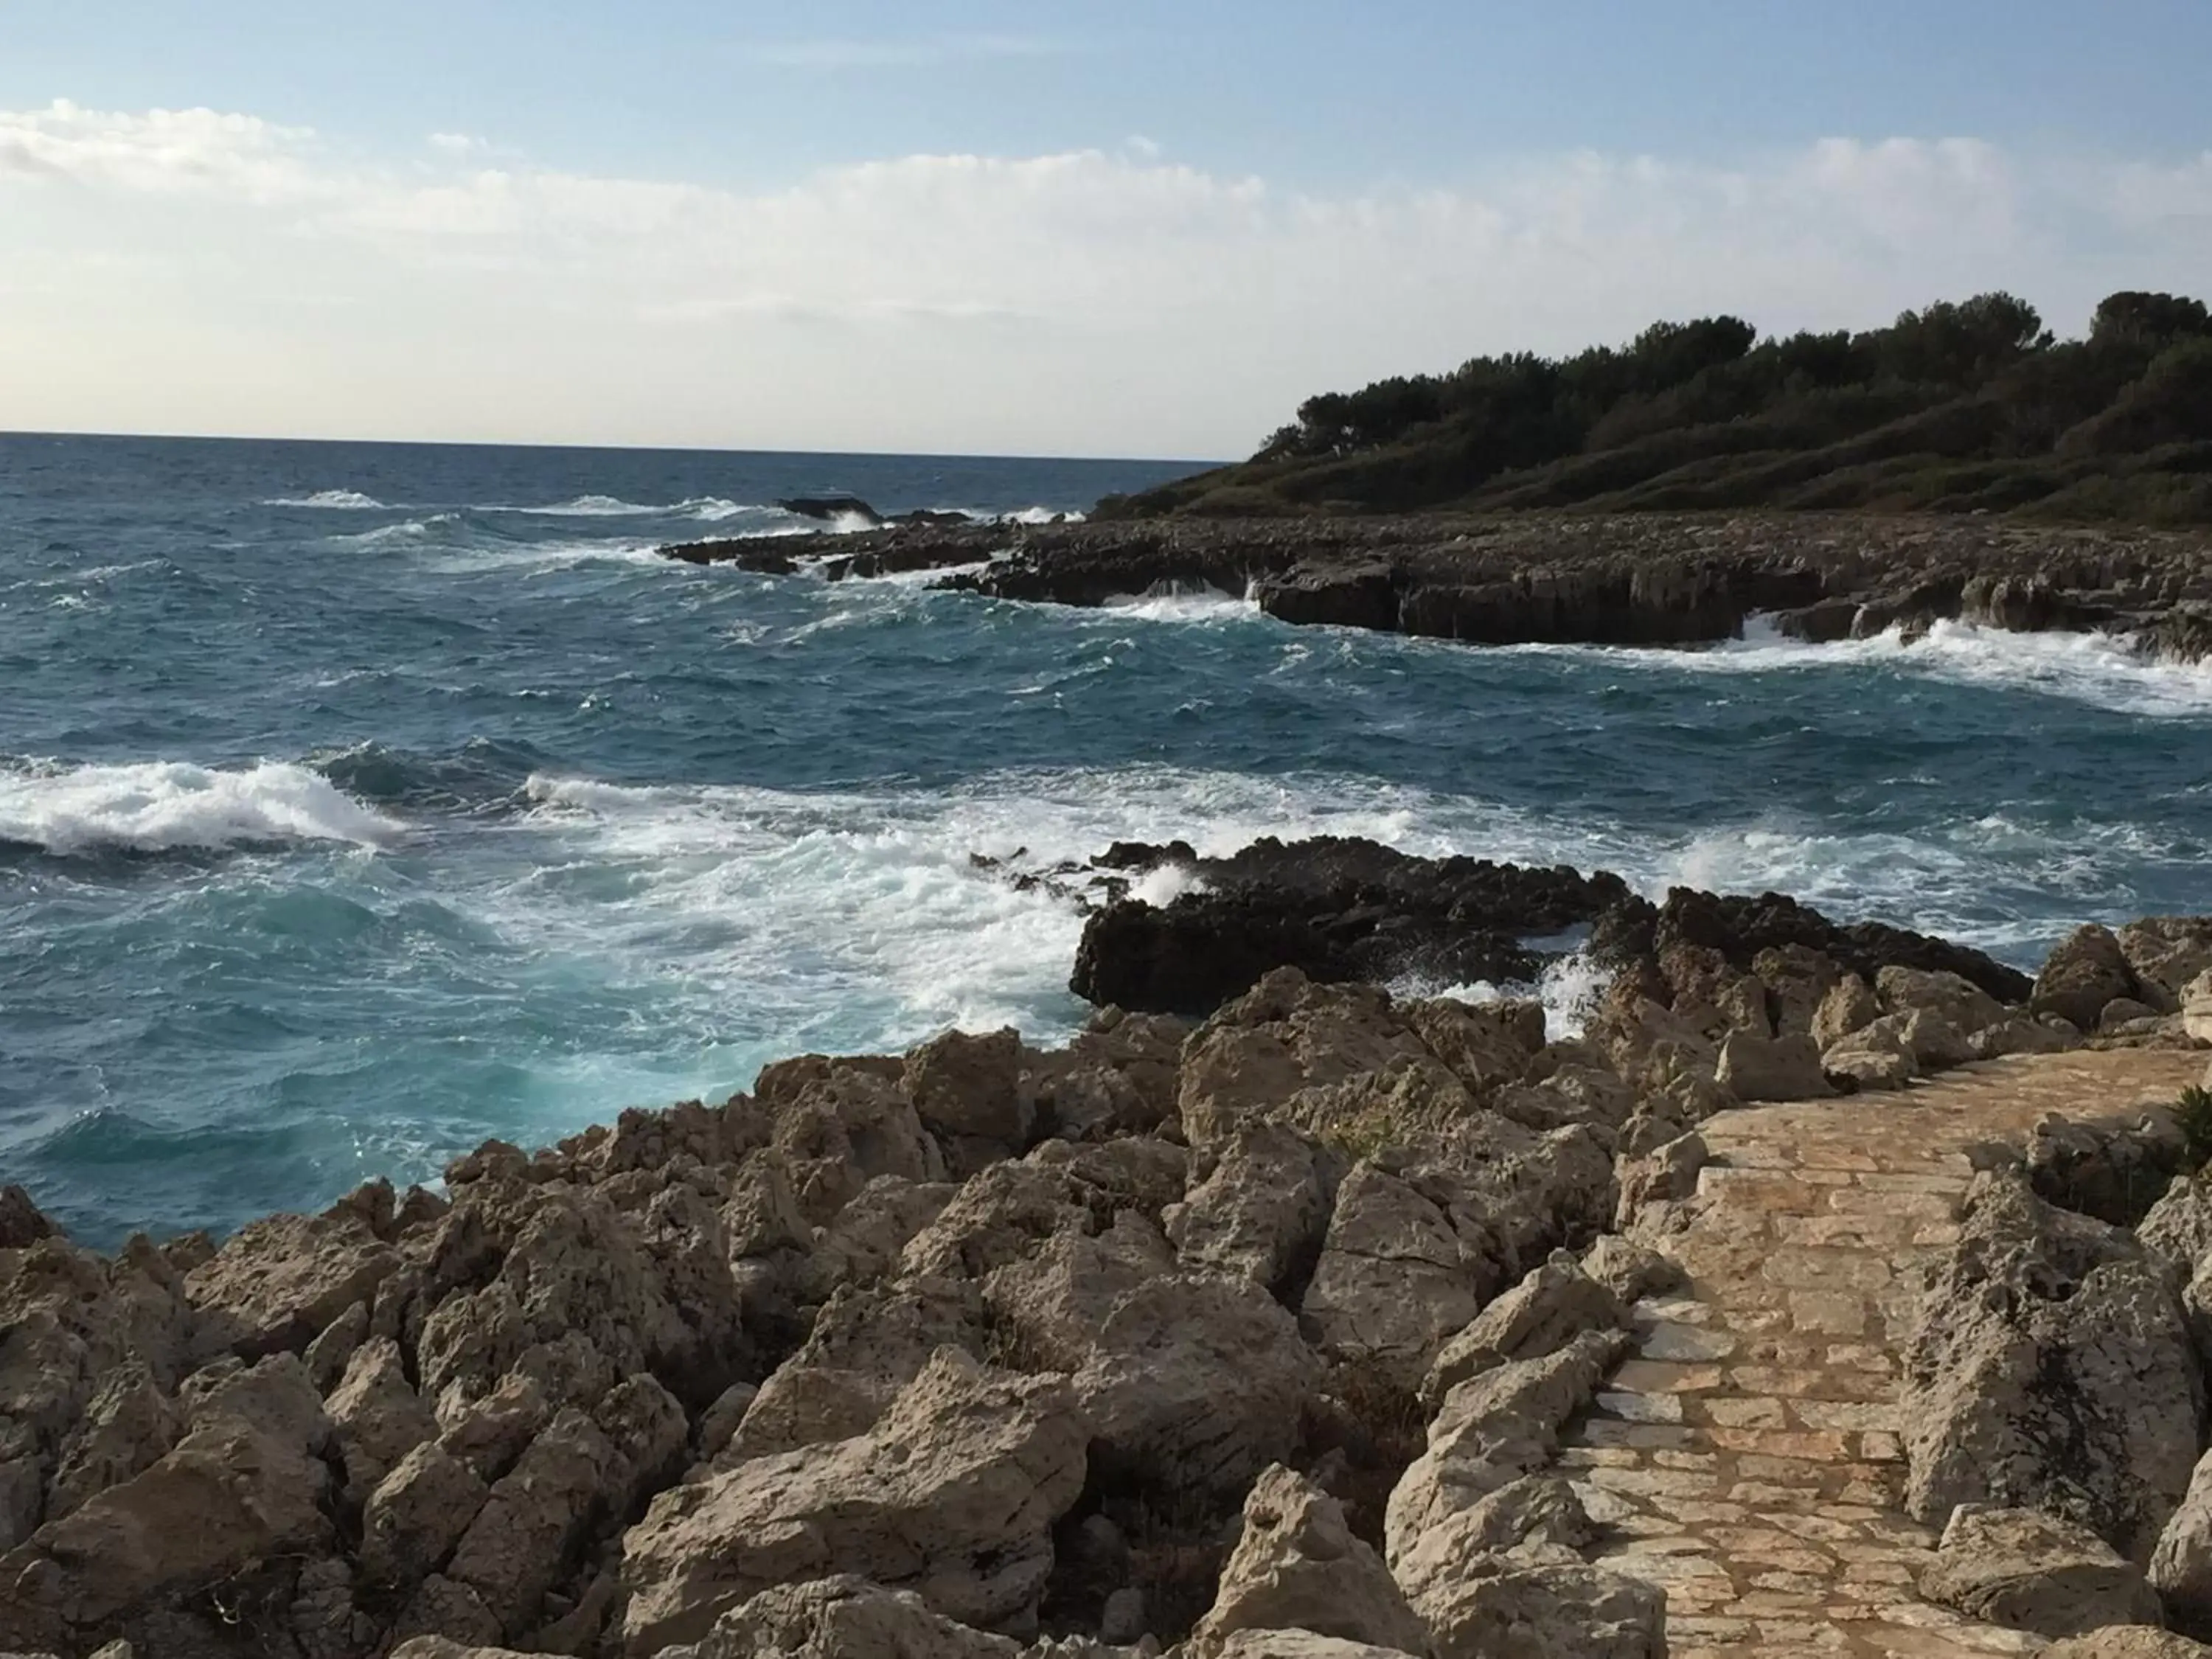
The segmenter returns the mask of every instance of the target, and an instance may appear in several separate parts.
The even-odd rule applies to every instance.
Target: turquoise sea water
[[[1085,857],[1116,838],[1182,836],[1223,851],[1262,833],[1358,832],[1419,850],[1612,866],[1644,887],[1782,888],[1832,911],[1946,932],[2027,965],[2075,921],[2212,907],[2212,676],[2138,660],[2110,641],[1941,630],[1931,641],[1802,647],[1763,636],[1699,653],[1539,647],[1494,651],[1273,623],[1233,595],[1164,594],[1090,613],[933,593],[911,580],[841,585],[667,563],[649,549],[672,538],[802,530],[762,502],[848,489],[883,507],[1062,511],[1175,471],[1146,465],[0,437],[0,1167],[88,1239],[208,1224],[322,1201],[373,1173],[419,1178],[489,1134],[537,1144],[632,1105],[743,1087],[763,1061],[795,1051],[902,1046],[955,1022],[1062,1036],[1085,1012],[1064,988],[1081,918],[971,868],[969,854]]]

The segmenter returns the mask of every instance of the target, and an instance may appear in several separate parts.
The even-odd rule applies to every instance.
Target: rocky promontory
[[[1635,896],[1613,877],[1401,856],[1363,842],[1263,843],[1229,860],[1122,846],[1084,872],[1102,885],[1081,975],[1155,992],[1161,1011],[1108,1004],[1063,1048],[954,1031],[898,1054],[792,1058],[729,1100],[636,1112],[534,1153],[495,1141],[453,1163],[438,1190],[369,1184],[325,1211],[103,1254],[73,1244],[16,1188],[0,1200],[0,1651],[114,1659],[498,1659],[517,1651],[622,1659],[1514,1659],[1788,1650],[1841,1629],[1866,1652],[2021,1651],[2081,1636],[2074,1653],[2203,1653],[2178,1632],[2212,1632],[2205,1314],[2212,1277],[2212,1108],[2182,1096],[2212,1028],[2212,918],[2160,918],[2072,935],[2032,979],[1956,945],[1895,929],[1840,926],[1782,896]],[[1532,1000],[1395,993],[1367,981],[1458,936],[1507,979],[1556,948],[1592,953],[1612,977],[1574,1031]],[[1182,890],[1153,906],[1125,884],[1173,866]]]
[[[1046,526],[919,524],[842,537],[817,554],[744,540],[690,544],[665,550],[686,562],[787,569],[810,563],[834,580],[945,569],[940,586],[1005,599],[1090,606],[1172,588],[1212,589],[1243,597],[1282,622],[1364,628],[1482,644],[1697,645],[1735,638],[1761,616],[1790,636],[1820,642],[1959,621],[2016,631],[2100,630],[2127,637],[2153,654],[2193,661],[2212,650],[2212,535],[2125,529],[2066,529],[1960,517],[1919,519],[1805,513],[1722,514],[1310,515],[1292,518],[1121,520]]]

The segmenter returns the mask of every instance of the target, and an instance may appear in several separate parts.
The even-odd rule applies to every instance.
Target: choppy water
[[[1166,596],[1090,613],[933,593],[914,580],[840,585],[666,563],[648,550],[667,538],[800,529],[758,505],[781,495],[854,490],[884,508],[1073,509],[1174,470],[1130,465],[0,438],[0,1179],[22,1181],[84,1237],[210,1224],[321,1201],[372,1173],[416,1178],[489,1134],[535,1144],[630,1105],[742,1087],[763,1060],[801,1049],[901,1046],[953,1022],[1062,1035],[1085,1012],[1064,988],[1080,918],[970,869],[970,853],[1084,857],[1116,837],[1182,836],[1218,851],[1263,833],[1366,833],[1413,849],[1613,866],[1643,884],[1784,889],[1844,917],[1873,916],[1966,938],[2025,965],[2077,920],[2212,907],[2212,676],[2140,662],[2108,641],[1940,630],[1931,641],[1807,647],[1760,638],[1703,653],[1544,647],[1493,651],[1273,623],[1230,596]]]

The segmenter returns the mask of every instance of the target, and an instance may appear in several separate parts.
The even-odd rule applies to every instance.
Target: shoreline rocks
[[[2175,986],[2197,982],[2212,922],[2169,917],[2067,942],[2037,980],[1925,935],[1834,924],[1780,896],[1636,898],[1616,878],[1404,857],[1358,842],[1267,843],[1229,861],[1125,846],[1087,873],[1103,883],[1171,860],[1261,907],[1270,902],[1364,948],[1401,935],[1504,940],[1579,922],[1613,978],[1579,1037],[1552,1034],[1534,1004],[1410,996],[1264,959],[1196,967],[1232,994],[1185,1018],[1107,1007],[1065,1048],[1036,1050],[1012,1031],[943,1034],[901,1055],[801,1056],[764,1067],[749,1094],[622,1115],[544,1150],[489,1143],[450,1165],[442,1194],[370,1183],[316,1216],[272,1216],[223,1241],[131,1242],[111,1258],[72,1245],[15,1189],[0,1198],[0,1648],[80,1659],[115,1641],[166,1659],[487,1659],[527,1651],[598,1659],[723,1659],[910,1650],[964,1659],[1123,1659],[1350,1652],[1454,1659],[1576,1652],[1652,1659],[1666,1652],[1666,1595],[1598,1562],[1605,1532],[1555,1461],[1561,1437],[1612,1377],[1675,1265],[1654,1250],[1717,1172],[1698,1124],[1748,1102],[1800,1097],[1798,1111],[1881,1112],[1838,1054],[1899,1054],[1920,1071],[2099,1042],[2193,1047]],[[2112,1616],[2143,1617],[2145,1565],[2178,1622],[2203,1619],[2212,1569],[2202,1486],[2212,1222],[2174,1120],[2148,1111],[2038,1127],[1991,1164],[1927,1286],[1910,1376],[1913,1496],[1935,1519],[1966,1503],[2038,1509],[2020,1537],[2071,1523],[2103,1539],[1954,1576],[1972,1606],[2039,1608],[2077,1580],[2112,1589]]]
[[[1989,521],[1845,514],[1310,516],[1254,520],[1098,520],[1054,526],[906,524],[846,538],[816,561],[833,580],[989,563],[940,585],[1004,599],[1085,605],[1180,587],[1242,595],[1286,623],[1351,627],[1487,644],[1535,642],[1654,646],[1709,644],[1740,636],[1751,617],[1768,616],[1782,635],[1814,642],[1873,636],[1895,627],[1911,637],[1950,620],[2013,631],[2106,631],[2133,638],[2148,655],[2196,661],[2212,646],[2212,540],[2201,533],[2043,527]],[[737,541],[671,547],[669,556],[700,563],[757,559],[759,544]]]

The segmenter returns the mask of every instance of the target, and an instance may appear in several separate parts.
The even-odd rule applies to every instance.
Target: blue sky
[[[2016,288],[2069,329],[2107,284],[2212,287],[2212,131],[2201,79],[2212,58],[2212,5],[2118,3],[1559,3],[763,5],[386,0],[379,5],[0,1],[0,423],[573,441],[1228,453],[1247,448],[1306,391],[1522,344],[1560,349],[1666,315],[1733,307],[1771,326],[1862,322],[1976,285]]]

